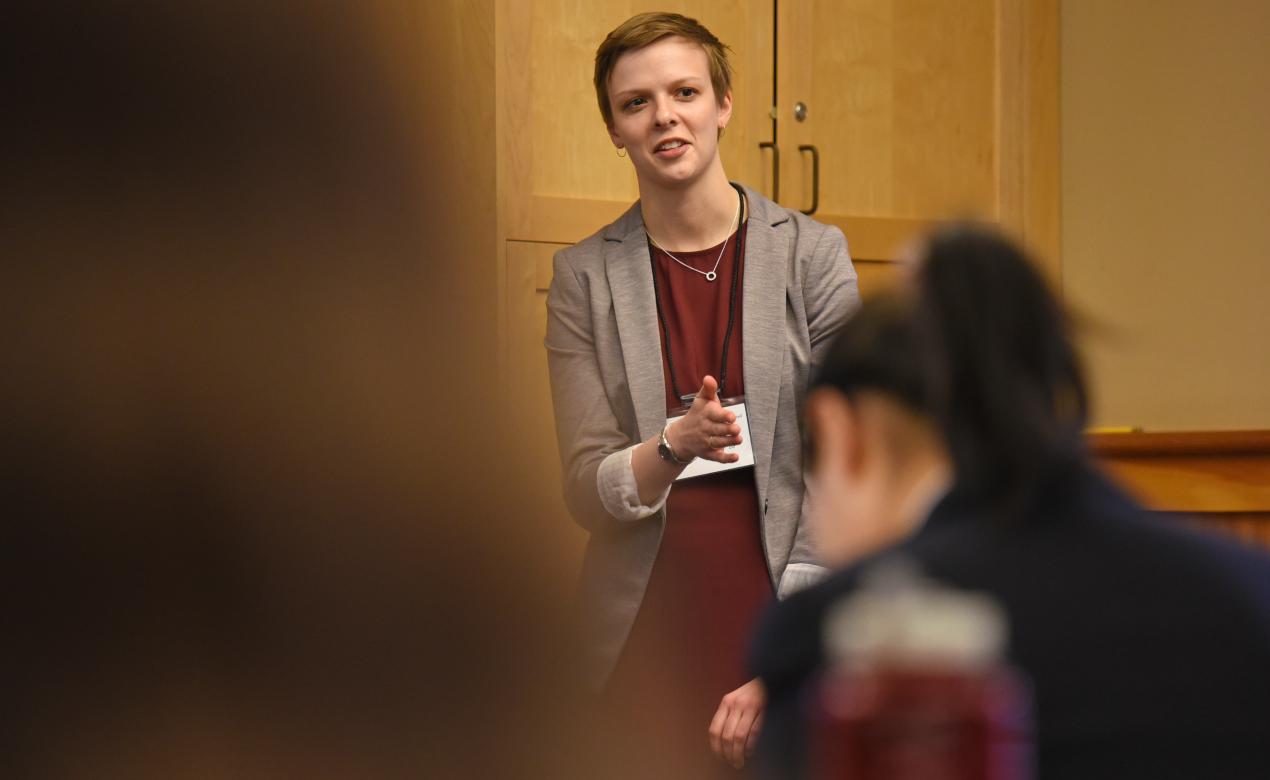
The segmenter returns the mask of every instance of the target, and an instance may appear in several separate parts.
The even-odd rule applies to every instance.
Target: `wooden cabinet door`
[[[1057,262],[1058,146],[1057,0],[804,0],[779,4],[777,135],[782,157],[782,203],[807,210],[813,204],[813,149],[819,158],[818,219],[843,228],[854,257],[865,260],[891,260],[905,237],[937,220],[970,217],[995,222],[1034,246],[1050,261]],[[807,109],[801,122],[795,115],[799,102]]]
[[[655,8],[627,0],[499,0],[496,35],[499,62],[498,115],[500,150],[500,193],[507,239],[574,243],[616,218],[639,197],[630,160],[617,157],[602,121],[592,84],[595,50],[608,32],[633,14]],[[697,19],[731,48],[734,67],[734,116],[720,145],[728,177],[762,189],[768,170],[759,142],[771,139],[774,0],[698,0],[674,4],[674,10]]]

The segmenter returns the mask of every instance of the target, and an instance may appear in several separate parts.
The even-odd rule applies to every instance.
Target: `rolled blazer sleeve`
[[[548,312],[546,346],[565,501],[576,523],[589,530],[601,530],[630,520],[615,516],[606,509],[599,487],[598,472],[605,459],[635,443],[620,428],[607,396],[595,349],[591,301],[588,292],[569,263],[569,249],[556,252],[553,262],[554,272],[547,299]]]
[[[603,506],[614,517],[623,521],[630,521],[643,519],[654,514],[664,506],[669,496],[671,485],[667,487],[651,504],[644,504],[640,499],[637,483],[633,468],[633,452],[638,445],[631,445],[623,450],[609,455],[602,461],[597,473],[597,485]]]
[[[851,261],[845,236],[839,228],[827,225],[802,269],[802,294],[806,310],[811,352],[811,377],[818,373],[838,332],[860,305],[857,276]],[[783,598],[821,579],[826,570],[817,563],[818,557],[811,528],[808,523],[810,494],[804,487],[801,518],[787,567],[779,586],[779,595]]]

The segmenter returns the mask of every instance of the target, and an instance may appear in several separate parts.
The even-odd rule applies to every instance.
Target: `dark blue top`
[[[1070,469],[1038,490],[1020,520],[1007,523],[987,519],[974,500],[955,490],[936,507],[924,526],[912,538],[770,608],[762,621],[751,654],[751,666],[768,688],[769,701],[757,758],[769,777],[801,777],[804,749],[799,700],[822,664],[822,622],[828,606],[857,587],[860,571],[883,556],[900,553],[917,562],[926,574],[951,586],[992,594],[1005,609],[1009,620],[1009,661],[1028,675],[1033,686],[1038,778],[1270,778],[1270,556],[1146,512],[1100,475],[1083,466]]]

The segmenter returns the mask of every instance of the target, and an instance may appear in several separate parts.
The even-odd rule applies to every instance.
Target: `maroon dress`
[[[609,685],[606,698],[613,706],[639,708],[625,715],[641,722],[631,733],[640,735],[645,749],[658,751],[669,769],[690,770],[695,778],[717,771],[737,776],[710,753],[707,730],[722,697],[749,680],[743,659],[757,616],[774,597],[764,552],[753,467],[748,467],[676,482],[668,495],[665,531],[640,609]],[[725,396],[744,394],[741,311],[745,224],[726,243],[702,251],[674,253],[682,262],[708,272],[724,249],[715,281],[682,267],[661,250],[649,245],[660,316],[667,414],[683,405],[675,393],[696,394],[704,376],[726,377]],[[736,282],[726,372],[720,367],[734,278]]]

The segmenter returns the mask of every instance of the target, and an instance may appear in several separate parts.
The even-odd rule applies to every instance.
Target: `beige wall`
[[[1092,321],[1085,340],[1099,425],[1141,425],[1151,430],[1270,428],[1270,129],[1270,4],[1262,0],[1169,1],[1149,0],[1066,0],[1062,5],[1062,213],[1063,279],[1068,300]]]

